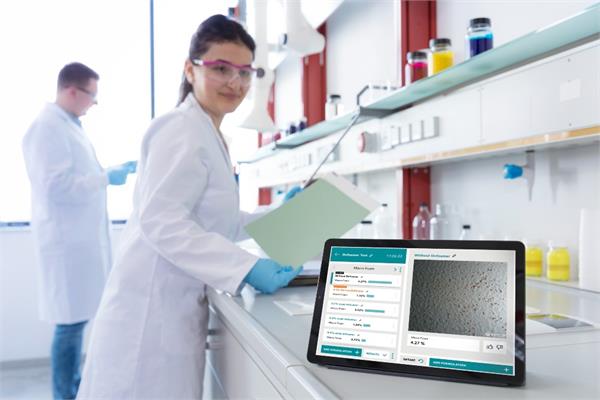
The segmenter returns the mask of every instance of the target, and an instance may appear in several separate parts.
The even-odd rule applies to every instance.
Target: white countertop
[[[292,301],[314,304],[316,286],[283,288],[273,296],[257,294],[250,288],[245,288],[241,296],[236,297],[210,290],[209,297],[214,310],[244,346],[249,347],[263,362],[294,397],[332,398],[400,398],[419,399],[442,397],[447,398],[502,399],[506,398],[583,399],[600,398],[600,330],[581,332],[537,334],[527,336],[526,384],[522,387],[514,388],[495,387],[398,376],[391,376],[331,369],[309,363],[306,358],[312,314],[291,316],[275,305],[273,301]],[[553,286],[545,283],[527,281],[527,306],[542,312],[564,314],[600,324],[600,295],[573,289]]]

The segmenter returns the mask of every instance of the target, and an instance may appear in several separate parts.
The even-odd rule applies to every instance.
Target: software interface
[[[316,355],[479,372],[514,376],[515,252],[506,250],[486,250],[332,247],[331,252]]]

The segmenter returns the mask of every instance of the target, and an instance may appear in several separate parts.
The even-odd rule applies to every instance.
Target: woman
[[[239,211],[239,196],[226,145],[219,130],[224,115],[235,110],[246,95],[254,71],[251,67],[255,48],[254,41],[239,24],[218,14],[204,21],[192,38],[189,55],[185,63],[180,103],[176,109],[153,121],[143,140],[132,214],[122,235],[120,247],[96,319],[78,398],[172,398],[185,399],[201,397],[208,312],[205,288],[209,286],[233,293],[238,292],[244,281],[261,291],[271,293],[288,284],[300,271],[266,259],[259,259],[236,246],[233,241],[244,238],[243,227],[255,217]]]

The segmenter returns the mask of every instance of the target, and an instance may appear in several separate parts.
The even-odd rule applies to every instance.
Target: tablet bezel
[[[408,376],[493,385],[516,386],[523,385],[525,380],[525,248],[522,242],[509,241],[400,240],[357,239],[328,239],[325,244],[316,296],[315,304],[307,354],[308,361],[323,366],[386,374],[396,374]],[[316,351],[322,312],[324,295],[327,278],[331,248],[335,246],[350,247],[426,248],[437,249],[509,250],[515,252],[515,348],[514,361],[515,375],[511,376],[447,369],[415,366],[364,360],[317,355]]]

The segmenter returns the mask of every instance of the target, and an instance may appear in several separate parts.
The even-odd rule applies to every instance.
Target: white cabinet
[[[211,308],[210,316],[207,355],[207,373],[213,373],[215,379],[220,385],[229,399],[280,399],[284,398],[275,385],[263,372],[263,367],[257,364],[223,321],[217,315]]]

